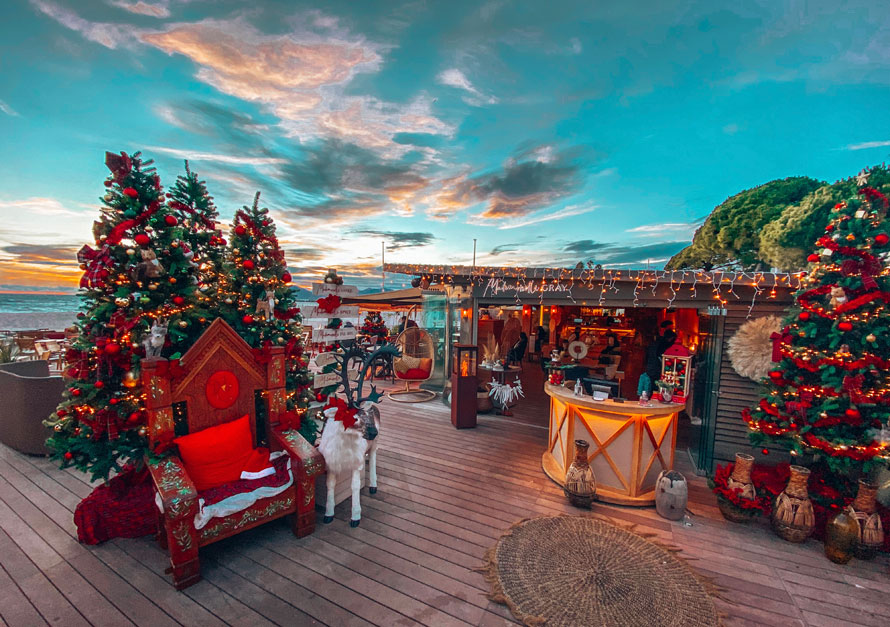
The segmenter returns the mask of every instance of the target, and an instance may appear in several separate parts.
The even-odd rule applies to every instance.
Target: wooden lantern
[[[661,379],[675,382],[674,402],[685,402],[689,393],[690,385],[692,352],[682,345],[678,343],[668,348],[662,356],[662,364]]]
[[[477,407],[477,346],[470,344],[455,344],[452,362],[451,385],[452,389],[451,404],[451,419],[454,426],[459,429],[476,427],[477,421],[476,417]]]

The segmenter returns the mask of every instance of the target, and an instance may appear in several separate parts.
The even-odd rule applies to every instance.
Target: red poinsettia
[[[337,409],[334,419],[342,422],[346,429],[353,427],[357,421],[355,417],[357,413],[357,408],[349,407],[346,402],[339,398],[332,395],[328,397],[328,403],[325,407],[325,410],[333,408]]]

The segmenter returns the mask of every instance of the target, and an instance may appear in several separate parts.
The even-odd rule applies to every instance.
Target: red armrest
[[[183,463],[178,456],[170,456],[153,462],[146,460],[151,477],[163,504],[165,516],[180,517],[188,512],[190,504],[197,500],[197,491],[194,484],[187,474]]]
[[[273,451],[282,450],[286,451],[292,458],[296,474],[310,478],[320,474],[325,470],[324,459],[318,450],[311,444],[296,430],[292,429],[284,431],[271,431],[270,447]]]

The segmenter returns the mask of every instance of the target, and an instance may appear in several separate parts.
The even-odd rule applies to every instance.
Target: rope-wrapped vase
[[[751,476],[754,461],[754,457],[748,454],[736,453],[733,471],[727,482],[727,487],[735,492],[742,498],[754,500],[757,495]],[[731,522],[742,523],[750,522],[758,514],[760,510],[741,508],[726,498],[718,494],[717,499],[719,509],[724,518]]]
[[[815,526],[815,518],[813,506],[808,494],[807,484],[810,473],[809,469],[799,466],[791,465],[790,469],[791,475],[787,487],[777,498],[771,517],[772,527],[776,534],[784,540],[797,543],[802,542],[811,534]]]
[[[854,555],[859,559],[869,560],[873,558],[883,545],[884,537],[880,515],[876,512],[876,503],[877,485],[860,480],[857,496],[849,508],[850,513],[857,523],[857,540],[854,546]]]
[[[564,486],[564,493],[571,503],[577,507],[590,508],[596,493],[596,480],[593,471],[589,465],[587,454],[589,446],[587,441],[578,438],[575,442],[575,458],[566,474]]]

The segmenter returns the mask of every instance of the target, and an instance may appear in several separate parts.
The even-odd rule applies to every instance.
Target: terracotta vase
[[[564,493],[571,503],[578,507],[590,508],[596,493],[596,481],[593,471],[589,466],[587,452],[590,445],[587,441],[579,439],[574,441],[575,447],[575,458],[566,474],[564,486]]]
[[[686,510],[688,499],[688,486],[685,477],[676,470],[667,470],[660,473],[656,481],[655,496],[656,511],[661,516],[669,520],[679,520],[683,518]]]
[[[727,483],[727,487],[747,499],[756,499],[756,490],[750,477],[754,462],[754,456],[742,453],[736,453],[734,469]],[[722,515],[731,522],[744,523],[751,521],[758,514],[758,510],[741,508],[724,497],[718,495],[718,507]]]
[[[845,564],[852,559],[854,548],[857,542],[859,534],[859,524],[848,508],[842,510],[829,519],[826,525],[824,548],[826,556],[834,563]]]
[[[848,509],[849,513],[857,521],[857,537],[854,546],[854,555],[859,559],[868,560],[873,558],[883,545],[884,534],[880,517],[876,510],[876,503],[877,485],[860,480],[857,496]]]
[[[791,475],[787,487],[776,499],[771,518],[772,526],[776,534],[787,541],[796,543],[803,542],[812,532],[815,526],[815,519],[813,505],[808,494],[807,484],[810,473],[809,469],[800,466],[790,465]]]

